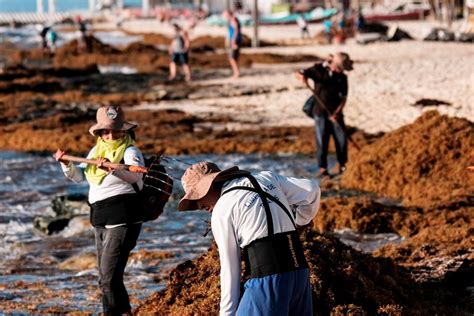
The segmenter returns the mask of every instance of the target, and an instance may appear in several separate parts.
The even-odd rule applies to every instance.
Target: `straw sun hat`
[[[235,166],[222,171],[217,165],[211,162],[203,162],[205,161],[194,164],[186,170],[181,180],[185,193],[184,197],[180,201],[178,205],[178,210],[181,211],[194,210],[198,209],[197,201],[207,195],[213,183],[217,181],[224,181],[231,178],[241,172],[238,167]]]
[[[89,131],[93,136],[97,136],[98,131],[105,129],[125,131],[135,128],[139,125],[133,122],[129,122],[125,120],[124,113],[120,106],[102,106],[97,110],[96,117],[97,123],[90,127]]]

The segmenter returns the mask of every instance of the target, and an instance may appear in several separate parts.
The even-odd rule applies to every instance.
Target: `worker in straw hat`
[[[143,217],[143,208],[137,192],[143,188],[142,174],[123,170],[109,169],[103,166],[104,162],[109,161],[115,163],[123,162],[129,165],[144,166],[144,159],[140,151],[134,144],[135,135],[133,131],[138,125],[125,119],[123,110],[117,106],[103,106],[98,109],[96,114],[97,122],[88,130],[96,139],[96,144],[90,151],[87,158],[97,160],[97,165],[75,165],[61,160],[65,153],[59,148],[55,155],[56,160],[61,162],[62,169],[66,177],[75,182],[87,181],[90,185],[88,199],[91,209],[90,219],[94,229],[99,271],[99,284],[102,291],[102,299],[104,315],[120,315],[129,313],[131,309],[128,294],[124,285],[123,276],[130,252],[135,247],[141,228]]]
[[[350,58],[348,54],[340,52],[329,56],[328,60],[322,63],[317,63],[313,66],[295,73],[297,79],[301,81],[313,92],[314,104],[311,114],[315,121],[317,150],[316,154],[319,166],[319,170],[318,177],[322,177],[329,176],[327,159],[330,136],[334,136],[338,164],[333,171],[334,174],[340,174],[345,171],[348,158],[348,152],[346,128],[344,121],[343,110],[346,102],[348,91],[348,82],[346,72],[351,71],[353,62]],[[314,88],[309,85],[308,78],[314,82]]]
[[[200,162],[188,168],[181,179],[185,193],[178,205],[179,211],[205,209],[212,213],[211,228],[219,250],[221,291],[220,315],[286,315],[290,314],[301,315],[312,315],[312,300],[308,267],[296,228],[309,224],[318,211],[320,196],[320,189],[315,181],[281,176],[267,171],[252,173],[234,167],[224,170],[210,162]],[[250,278],[245,284],[245,291],[240,301],[241,251],[242,248]]]

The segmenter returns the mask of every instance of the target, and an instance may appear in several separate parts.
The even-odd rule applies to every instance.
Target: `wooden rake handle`
[[[104,167],[121,170],[126,170],[131,172],[142,173],[148,173],[148,168],[140,166],[122,164],[118,163],[104,162],[103,165]],[[93,165],[97,165],[97,161],[92,159],[87,159],[85,158],[68,155],[63,155],[60,160],[61,162],[68,161],[73,162],[84,163]]]

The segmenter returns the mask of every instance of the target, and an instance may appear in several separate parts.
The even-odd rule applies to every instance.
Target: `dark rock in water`
[[[71,220],[72,216],[58,217],[53,217],[39,216],[34,218],[33,224],[35,229],[40,232],[49,235],[60,232],[68,225],[70,220]]]
[[[51,202],[51,207],[56,216],[39,216],[35,217],[33,223],[34,229],[43,234],[50,235],[61,231],[68,226],[70,220],[75,216],[87,212],[86,196],[82,194],[72,194],[74,195],[60,196],[55,197]]]

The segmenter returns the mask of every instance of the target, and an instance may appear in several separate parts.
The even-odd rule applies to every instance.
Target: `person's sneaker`
[[[322,178],[330,176],[327,170],[328,169],[322,168],[320,168],[320,169],[316,176],[318,178]]]
[[[331,170],[332,175],[333,174],[336,175],[340,175],[344,173],[346,169],[346,168],[343,164],[342,166],[338,164]]]

